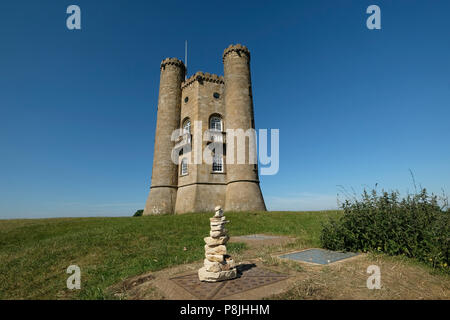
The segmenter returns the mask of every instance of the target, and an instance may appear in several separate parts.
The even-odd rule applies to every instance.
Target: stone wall
[[[181,84],[185,76],[185,67],[182,61],[175,58],[169,58],[162,61],[161,66],[159,96],[158,101],[157,118],[152,175],[150,192],[146,204],[143,215],[174,212],[175,206],[176,193],[178,185],[177,165],[171,161],[171,155],[174,143],[171,139],[172,132],[179,127],[181,96]]]
[[[155,138],[155,149],[152,178],[152,185],[144,214],[202,212],[212,211],[216,205],[224,206],[226,211],[245,211],[266,210],[259,184],[257,168],[254,164],[226,164],[227,149],[223,158],[224,169],[222,173],[213,172],[211,164],[202,162],[202,152],[211,141],[203,141],[204,132],[209,129],[210,116],[219,115],[222,119],[224,145],[226,150],[226,141],[225,130],[229,128],[254,129],[254,120],[250,70],[250,53],[244,45],[230,45],[223,53],[224,77],[199,71],[184,81],[184,65],[180,60],[173,58],[164,60],[161,65],[160,94],[158,104],[157,126]],[[170,138],[172,131],[183,126],[184,121],[189,118],[191,122],[191,150],[195,150],[202,164],[194,164],[193,152],[183,152],[177,165],[173,164],[170,156],[174,143]],[[181,161],[183,157],[189,159],[187,175],[181,175]],[[195,121],[202,121],[200,138],[196,139],[194,132],[200,129]]]
[[[245,131],[254,127],[253,101],[252,96],[250,68],[250,52],[245,46],[237,45],[232,45],[225,49],[223,55],[225,88],[224,89],[224,97],[227,123],[228,123],[227,129],[242,129]],[[250,146],[250,139],[247,143],[245,164],[237,164],[236,151],[228,147],[227,156],[234,158],[233,163],[226,166],[227,174],[227,178],[226,199],[224,207],[225,211],[265,211],[266,207],[260,190],[257,166],[249,161],[249,148],[257,148],[254,144]],[[227,136],[227,140],[228,146],[231,138]],[[234,143],[235,150],[237,146],[237,138]]]

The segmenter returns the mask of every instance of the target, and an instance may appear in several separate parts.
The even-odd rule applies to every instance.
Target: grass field
[[[0,220],[0,299],[95,299],[112,298],[104,292],[107,287],[128,277],[151,271],[156,271],[170,266],[202,260],[204,253],[204,245],[203,238],[209,234],[209,218],[212,213],[204,214],[167,215],[143,217],[103,218],[77,218],[14,220]],[[227,218],[232,221],[228,228],[231,236],[258,233],[275,234],[295,236],[304,246],[319,246],[321,223],[329,217],[337,215],[338,211],[324,211],[322,212],[275,212],[253,213],[227,213]],[[66,281],[69,276],[66,272],[67,267],[74,264],[81,268],[82,289],[70,291],[66,287]],[[231,243],[227,246],[231,254],[240,252],[246,245],[238,243]]]

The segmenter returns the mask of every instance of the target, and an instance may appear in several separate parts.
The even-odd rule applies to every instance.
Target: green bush
[[[145,210],[141,209],[139,210],[138,210],[134,213],[133,217],[139,217],[143,215],[143,211]]]
[[[421,260],[436,268],[441,268],[449,272],[450,220],[450,211],[441,208],[435,195],[428,195],[425,188],[421,192],[409,195],[401,200],[398,192],[383,192],[379,195],[374,189],[370,194],[365,190],[360,199],[347,200],[342,204],[343,214],[323,224],[321,235],[322,246],[327,249],[345,251],[374,251],[383,252],[390,255],[403,255]]]

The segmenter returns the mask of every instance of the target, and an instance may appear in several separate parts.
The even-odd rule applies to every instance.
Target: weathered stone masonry
[[[238,44],[229,46],[223,53],[224,77],[208,73],[198,72],[184,81],[186,69],[183,62],[175,58],[168,58],[162,61],[161,70],[151,189],[145,206],[144,215],[167,213],[210,212],[218,205],[223,207],[226,211],[266,211],[265,203],[260,189],[257,166],[253,164],[226,164],[227,151],[232,156],[231,150],[226,150],[226,129],[245,129],[254,128],[254,116],[250,70],[250,52],[246,47]],[[224,164],[214,167],[208,163],[194,164],[192,152],[181,153],[179,164],[174,164],[171,160],[172,149],[178,146],[187,145],[194,151],[200,144],[203,151],[209,143],[218,141],[223,144],[225,152],[222,160]],[[201,121],[202,135],[206,131],[211,132],[209,139],[194,139],[193,133],[196,129],[196,121]],[[170,137],[173,131],[184,127],[189,122],[189,128],[180,140],[173,142]],[[189,163],[185,166],[180,165],[184,157]],[[213,121],[217,122],[214,130],[210,130]]]

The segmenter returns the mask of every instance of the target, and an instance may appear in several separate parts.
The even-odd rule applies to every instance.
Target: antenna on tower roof
[[[185,40],[185,66],[186,68],[185,79],[187,79],[187,40]]]

